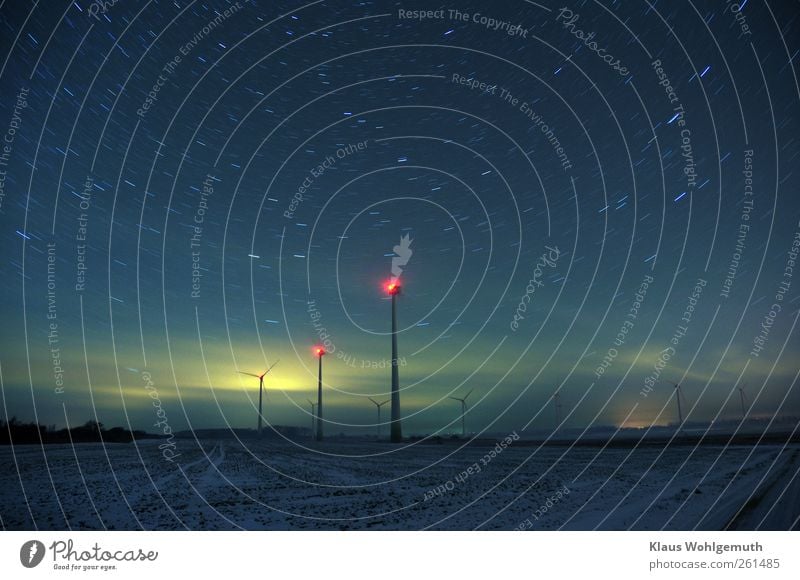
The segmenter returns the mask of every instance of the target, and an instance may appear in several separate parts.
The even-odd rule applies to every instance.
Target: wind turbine
[[[311,407],[312,412],[311,415],[311,429],[312,439],[315,435],[316,423],[316,415],[315,411],[316,407],[316,403],[308,399],[307,400]]]
[[[744,386],[746,386],[746,382],[745,384],[739,387],[740,400],[741,404],[742,412],[742,420],[743,422],[746,418],[745,401],[744,390]]]
[[[465,422],[466,400],[474,389],[471,389],[464,398],[460,398],[449,396],[450,399],[456,400],[461,402],[462,410],[461,416],[462,428],[462,437],[466,437]]]
[[[379,403],[370,397],[368,398],[371,402],[376,405],[378,418],[377,423],[377,436],[380,440],[381,428],[381,407],[386,404],[390,402],[390,400],[382,401],[384,402]]]
[[[326,352],[322,346],[318,346],[314,348],[314,352],[319,361],[318,372],[318,395],[316,425],[317,425],[316,432],[316,441],[323,441],[323,426],[322,422],[323,418],[322,383],[322,359]]]
[[[278,364],[279,360],[274,363],[265,371],[261,375],[242,371],[237,371],[241,374],[258,378],[259,380],[259,402],[258,415],[257,432],[259,436],[261,436],[262,430],[262,421],[263,417],[262,412],[263,390],[263,379],[270,371],[273,368]]]
[[[678,414],[678,429],[682,428],[683,420],[681,405],[681,395],[682,391],[681,389],[681,385],[677,383],[670,383],[674,385],[676,393],[676,397]]]
[[[391,375],[391,422],[390,427],[391,431],[390,438],[391,442],[396,443],[402,442],[402,433],[400,404],[399,381],[397,338],[397,324],[396,301],[397,297],[400,293],[401,289],[399,278],[393,278],[386,284],[385,289],[391,297],[392,311],[392,325],[391,340],[392,344]]]
[[[556,426],[554,431],[558,431],[559,427],[561,424],[561,413],[562,405],[560,402],[560,391],[557,390],[553,395],[553,399],[555,411],[556,421]]]

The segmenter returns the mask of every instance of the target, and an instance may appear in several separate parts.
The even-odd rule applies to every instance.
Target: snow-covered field
[[[0,447],[0,522],[5,529],[412,529],[712,529],[788,529],[796,526],[800,508],[800,448],[794,446],[723,447],[719,446],[623,449],[532,447],[513,444],[491,458],[489,445],[460,448],[456,443],[414,445],[403,449],[376,443],[333,442],[300,447],[284,442],[240,442],[232,440],[179,440],[175,462],[166,461],[154,441],[107,445],[46,446],[46,463],[40,446]]]

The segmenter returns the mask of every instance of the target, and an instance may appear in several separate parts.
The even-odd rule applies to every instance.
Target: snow
[[[491,445],[427,444],[399,447],[371,442],[332,441],[327,443],[180,439],[173,462],[164,459],[155,441],[107,445],[93,444],[45,446],[46,464],[41,445],[0,448],[0,516],[5,529],[402,529],[574,529],[787,529],[796,525],[800,504],[800,447],[795,445],[668,447],[611,448],[600,451],[595,447],[538,447],[515,443],[483,463]]]

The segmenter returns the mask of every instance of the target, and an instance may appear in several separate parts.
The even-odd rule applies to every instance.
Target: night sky
[[[800,281],[794,259],[800,245],[798,35],[798,2],[713,2],[539,4],[531,2],[433,4],[382,2],[150,1],[80,2],[7,0],[0,4],[0,209],[2,333],[0,355],[3,416],[64,426],[96,418],[105,424],[157,431],[151,393],[156,392],[172,428],[255,427],[258,382],[236,371],[259,373],[280,359],[266,379],[265,419],[272,425],[308,426],[318,376],[312,346],[327,340],[324,362],[326,433],[373,434],[376,407],[366,398],[387,399],[390,388],[390,302],[382,285],[392,276],[392,260],[404,262],[398,303],[401,395],[405,435],[460,432],[460,398],[469,393],[468,431],[501,433],[554,428],[556,391],[565,427],[665,425],[676,421],[674,382],[682,385],[684,414],[690,422],[741,419],[741,386],[748,416],[766,419],[800,415],[798,376]],[[394,252],[404,235],[411,241],[404,261]]]

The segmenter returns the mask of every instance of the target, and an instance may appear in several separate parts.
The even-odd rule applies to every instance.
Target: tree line
[[[55,425],[44,425],[33,422],[21,422],[16,417],[12,417],[8,420],[0,419],[0,445],[17,444],[36,444],[43,443],[48,444],[59,443],[100,442],[127,443],[135,440],[154,436],[143,431],[137,430],[130,431],[122,427],[105,428],[104,424],[95,420],[90,420],[79,426],[68,428],[57,429]]]

